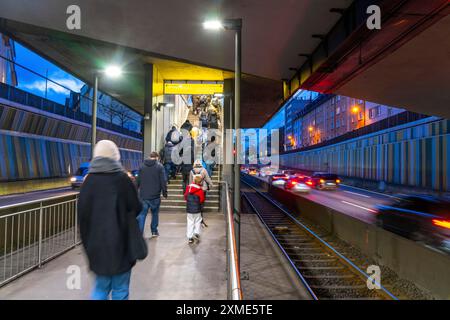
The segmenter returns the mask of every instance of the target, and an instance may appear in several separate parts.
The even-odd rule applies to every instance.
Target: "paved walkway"
[[[226,299],[227,295],[225,241],[225,223],[223,215],[215,213],[207,214],[208,228],[204,228],[201,242],[196,245],[188,245],[185,237],[186,219],[186,213],[160,213],[160,238],[148,240],[149,246],[149,255],[145,260],[140,262],[133,268],[130,292],[130,299]],[[89,299],[91,289],[93,281],[93,275],[88,269],[87,262],[82,247],[78,247],[47,263],[42,268],[31,272],[5,286],[0,289],[0,299],[55,299],[60,300],[83,299]],[[70,274],[66,273],[69,266],[78,266],[81,271],[81,289],[69,290],[66,284]],[[147,219],[146,231],[149,232],[150,219]]]

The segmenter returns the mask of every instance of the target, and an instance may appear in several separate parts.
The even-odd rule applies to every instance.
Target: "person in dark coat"
[[[174,149],[174,146],[172,142],[168,141],[165,145],[165,146],[162,153],[162,162],[163,162],[166,175],[167,182],[169,183],[170,178],[171,179],[175,179],[176,177],[176,167],[172,159],[172,153]]]
[[[192,130],[193,126],[187,118],[186,121],[182,124],[181,129],[187,130],[189,132]]]
[[[166,143],[169,142],[170,142],[174,145],[176,145],[181,142],[182,138],[182,136],[175,126],[172,126],[171,130],[168,132],[165,139]]]
[[[193,168],[194,159],[194,155],[195,145],[194,140],[188,133],[183,143],[183,147],[187,148],[182,148],[177,150],[179,150],[179,155],[182,160],[182,162],[180,165],[180,169],[182,176],[183,184],[182,182],[183,188],[184,191],[189,183],[190,175],[190,173]],[[184,153],[185,149],[190,151],[189,156],[185,157],[184,158]],[[186,147],[189,144],[190,148]]]
[[[78,217],[82,243],[89,261],[89,266],[96,276],[94,288],[91,297],[95,300],[107,300],[110,294],[113,300],[128,300],[131,271],[137,260],[130,251],[130,236],[140,236],[138,229],[136,218],[142,208],[135,186],[122,167],[120,160],[120,153],[114,142],[107,140],[101,140],[95,146],[93,159],[90,164],[89,171],[81,188],[78,201]],[[129,223],[136,223],[135,229],[138,234],[132,235],[130,229]]]
[[[138,174],[137,183],[139,190],[140,197],[143,202],[143,208],[138,218],[139,223],[139,227],[142,233],[144,233],[145,220],[149,209],[151,210],[152,216],[151,227],[152,237],[158,237],[159,235],[158,229],[159,219],[159,210],[161,202],[161,194],[167,199],[167,183],[164,168],[159,161],[159,154],[156,152],[152,152],[149,159],[146,159]]]
[[[186,188],[184,195],[186,201],[187,223],[187,229],[186,233],[188,240],[189,245],[195,240],[199,241],[201,228],[202,217],[201,213],[203,204],[205,200],[205,196],[203,190],[201,186],[202,180],[202,176],[196,175],[194,179],[193,183],[189,184]]]

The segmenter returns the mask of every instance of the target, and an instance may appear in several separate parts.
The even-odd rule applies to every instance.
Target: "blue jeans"
[[[215,163],[208,164],[207,162],[206,167],[206,169],[208,173],[209,176],[211,177],[213,170],[213,166],[214,168]]]
[[[152,215],[151,227],[151,231],[152,233],[156,233],[158,232],[157,227],[158,229],[159,217],[159,210],[161,202],[161,198],[156,198],[158,199],[147,200],[143,200],[143,208],[141,212],[137,217],[140,230],[143,234],[144,230],[145,222],[148,211],[150,208]]]
[[[174,163],[172,162],[168,162],[170,163],[165,163],[164,165],[166,176],[166,180],[170,180],[168,179],[175,177],[176,171],[176,167]]]
[[[128,300],[129,294],[129,288],[131,273],[131,269],[130,271],[120,274],[112,276],[104,276],[96,275],[95,284],[91,296],[91,300],[107,300],[111,292],[111,300]]]

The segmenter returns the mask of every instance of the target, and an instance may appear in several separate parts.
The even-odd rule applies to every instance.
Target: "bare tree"
[[[115,101],[112,101],[110,105],[103,105],[101,106],[102,110],[103,113],[108,117],[110,122],[113,123],[114,119],[117,118],[119,122],[121,127],[124,128],[127,123],[131,120],[133,120],[133,114],[131,110],[127,107]]]

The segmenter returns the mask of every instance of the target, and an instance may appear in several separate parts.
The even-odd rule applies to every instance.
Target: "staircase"
[[[184,198],[184,190],[182,188],[182,174],[177,174],[175,179],[170,180],[168,187],[168,199],[163,198],[160,207],[162,211],[185,211],[186,207],[186,202]],[[220,180],[218,167],[216,164],[216,167],[213,171],[211,178],[214,185],[207,193],[204,205],[204,212],[218,212],[220,209]],[[199,139],[196,139],[195,144],[194,159],[202,159],[202,147]],[[197,127],[201,130],[199,123],[199,116],[195,115],[190,111],[188,115],[188,118],[192,125]]]
[[[162,198],[161,207],[160,207],[162,211],[185,211],[186,207],[186,202],[184,198],[184,191],[182,188],[182,178],[181,174],[177,174],[175,179],[170,180],[170,184],[168,186],[168,198],[166,199]],[[207,192],[206,199],[204,205],[204,212],[218,212],[220,208],[220,195],[219,172],[217,168],[213,172],[211,179],[212,179],[214,186]]]

